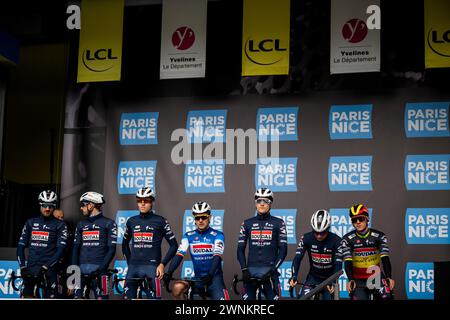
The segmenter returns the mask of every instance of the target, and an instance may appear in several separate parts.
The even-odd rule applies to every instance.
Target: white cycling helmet
[[[56,204],[57,198],[57,197],[56,193],[50,190],[46,190],[44,191],[43,191],[39,194],[38,199],[39,203],[51,203]]]
[[[105,202],[103,195],[99,193],[91,191],[84,193],[80,198],[80,202],[90,202],[94,204],[99,205],[104,204]]]
[[[273,192],[268,188],[258,188],[255,193],[254,198],[255,196],[255,200],[259,198],[267,198],[273,201]]]
[[[327,210],[319,209],[321,210],[318,210],[312,215],[311,220],[311,225],[312,229],[316,232],[322,232],[326,230],[330,227],[331,221],[331,217]]]
[[[195,203],[192,208],[192,213],[193,215],[206,214],[210,214],[211,208],[209,204],[205,202],[201,201],[196,203]]]
[[[153,200],[155,200],[156,196],[155,192],[150,188],[148,187],[143,187],[138,190],[136,194],[136,198],[150,198]]]

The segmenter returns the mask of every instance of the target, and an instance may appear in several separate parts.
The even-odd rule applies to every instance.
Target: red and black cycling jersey
[[[352,265],[352,278],[357,279],[368,279],[374,272],[367,269],[374,266],[380,266],[382,258],[389,256],[389,249],[387,241],[387,238],[384,233],[374,229],[369,229],[365,235],[358,234],[356,230],[351,231],[345,235],[342,241],[342,253],[344,262],[350,261]]]
[[[318,241],[312,231],[304,235],[299,242],[295,257],[292,263],[292,278],[297,279],[299,268],[305,252],[308,252],[309,258],[310,269],[309,273],[315,277],[322,279],[326,279],[342,268],[342,257],[340,252],[341,238],[333,233],[329,232],[326,238],[322,241]]]

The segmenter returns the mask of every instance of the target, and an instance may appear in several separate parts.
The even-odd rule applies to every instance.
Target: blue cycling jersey
[[[173,272],[181,262],[182,258],[186,255],[189,249],[193,265],[195,276],[200,277],[207,275],[213,276],[217,274],[222,274],[222,270],[220,261],[224,251],[224,237],[223,233],[212,228],[209,228],[202,232],[197,229],[186,233],[185,234],[182,239],[176,255],[177,255],[170,267],[169,272]]]

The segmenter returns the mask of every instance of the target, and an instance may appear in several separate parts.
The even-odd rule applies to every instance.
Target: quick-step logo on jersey
[[[189,143],[202,143],[221,142],[225,142],[227,110],[198,110],[188,112],[186,129]]]
[[[434,268],[433,263],[429,263],[409,262],[406,268],[405,281],[407,297],[409,299],[434,299]]]
[[[297,192],[297,157],[290,157],[288,158],[258,158],[255,170],[255,188],[267,187],[276,192]]]
[[[407,155],[405,162],[404,175],[405,183],[407,190],[450,190],[450,175],[449,171],[450,167],[450,154],[436,154],[434,155]]]
[[[115,221],[116,223],[118,232],[117,237],[117,244],[122,244],[123,238],[126,228],[126,224],[129,218],[135,216],[139,214],[139,210],[120,210],[118,211],[117,212]]]
[[[210,227],[211,227],[216,230],[221,231],[223,230],[224,216],[224,210],[211,210]],[[195,224],[195,220],[191,210],[187,209],[189,210],[185,210],[183,220],[183,234],[190,231],[196,230],[197,228]]]
[[[449,110],[450,102],[427,102],[425,103],[407,103],[405,108],[404,121],[405,133],[408,138],[429,137],[450,137],[449,122]]]
[[[99,241],[100,237],[100,231],[83,231],[82,233],[82,237],[83,241]]]
[[[127,274],[128,268],[126,260],[115,260],[114,265],[114,269],[116,269],[118,270],[117,277],[120,279],[125,279]],[[124,281],[120,281],[118,284],[119,289],[123,292],[124,288]],[[116,289],[114,285],[114,294],[117,295],[121,295]]]
[[[223,159],[218,160],[201,160],[187,161],[185,169],[185,193],[216,193],[225,192],[224,174],[225,168],[225,164]]]
[[[134,232],[133,235],[133,239],[134,243],[151,243],[153,239],[153,233],[149,232]]]
[[[192,244],[192,254],[194,255],[198,255],[213,254],[213,244],[207,243],[198,243],[196,244]]]
[[[449,224],[450,208],[407,208],[405,219],[405,230],[406,240],[408,244],[450,244],[449,229]]]
[[[119,164],[117,179],[118,193],[121,194],[135,194],[138,189],[145,187],[149,187],[154,190],[156,185],[155,180],[156,168],[157,160],[153,160],[151,161],[121,161]]]
[[[330,191],[372,191],[372,156],[338,156],[336,157],[330,157],[329,163],[328,176],[329,187]]]
[[[272,236],[273,232],[269,230],[263,230],[261,231],[257,230],[253,230],[250,232],[251,240],[272,240]]]
[[[191,278],[195,276],[193,265],[192,261],[186,260],[184,260],[182,264],[181,275],[182,278]]]
[[[329,210],[331,218],[331,224],[330,231],[342,238],[344,237],[344,235],[354,230],[353,224],[351,223],[351,219],[349,216],[349,208],[333,208]],[[373,226],[372,225],[372,215],[373,209],[368,207],[369,213],[369,227]]]
[[[296,235],[296,225],[297,209],[271,209],[271,215],[281,219],[285,222],[286,227],[287,239],[287,243],[290,244],[297,244]]]
[[[297,125],[298,121],[298,111],[299,107],[288,107],[282,108],[272,107],[270,108],[259,108],[257,115],[257,123],[256,123],[258,138],[259,141],[298,141]]]
[[[144,113],[122,113],[120,121],[120,145],[138,145],[157,144],[157,129],[159,112],[146,112]]]
[[[48,242],[49,236],[49,232],[43,231],[32,231],[31,236],[31,240],[34,241],[43,241]]]
[[[284,297],[290,297],[289,290],[290,285],[289,284],[289,280],[292,276],[292,271],[291,269],[292,261],[284,261],[280,266],[278,269],[279,274],[280,272],[279,278],[281,290],[281,296]]]
[[[9,286],[9,281],[11,277],[12,272],[14,271],[16,275],[20,276],[20,269],[17,261],[0,260],[0,299],[16,298],[20,298],[19,292],[14,290],[10,284]],[[22,284],[22,279],[17,279],[15,283],[16,287],[20,288]]]
[[[372,139],[372,104],[363,104],[361,105],[335,105],[331,106],[329,116],[329,133],[330,139]]]

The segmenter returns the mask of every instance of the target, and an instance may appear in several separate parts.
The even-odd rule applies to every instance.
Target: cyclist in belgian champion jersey
[[[369,217],[369,211],[366,206],[362,204],[358,204],[351,207],[349,211],[350,218],[355,229],[344,236],[342,243],[342,251],[345,271],[349,280],[347,287],[349,293],[352,300],[368,300],[372,293],[375,299],[385,300],[392,299],[392,293],[395,283],[391,276],[391,265],[389,257],[389,250],[386,235],[382,232],[368,227]],[[379,269],[382,264],[382,270]]]
[[[139,188],[136,194],[136,199],[139,211],[139,215],[132,217],[127,221],[122,245],[122,251],[127,261],[128,266],[128,270],[125,283],[124,295],[125,299],[136,299],[140,279],[146,277],[149,281],[150,288],[144,288],[146,298],[154,298],[159,299],[161,296],[161,286],[160,281],[164,274],[164,268],[168,264],[175,254],[178,246],[175,236],[168,221],[163,217],[156,214],[152,208],[156,197],[154,192],[150,187]],[[162,260],[161,247],[164,237],[170,246],[164,258]]]
[[[194,270],[195,277],[199,279],[199,286],[206,287],[205,295],[214,300],[229,300],[229,296],[224,283],[222,268],[221,263],[224,250],[224,237],[223,233],[210,227],[211,215],[211,208],[209,204],[205,202],[196,202],[192,208],[192,213],[195,219],[196,229],[192,231],[186,232],[182,239],[176,255],[172,261],[166,277],[171,280],[173,272],[177,269],[187,252],[190,252]],[[173,292],[174,298],[178,300],[182,299],[189,287],[188,281],[178,281],[174,283]]]
[[[34,298],[34,287],[39,276],[45,276],[47,280],[47,286],[44,292],[45,296],[42,298],[55,298],[57,293],[57,264],[64,254],[67,243],[67,227],[65,223],[53,217],[53,212],[56,206],[57,198],[55,192],[48,190],[41,192],[38,197],[41,215],[39,217],[30,219],[26,222],[17,246],[17,258],[24,281],[24,287],[21,296],[27,298]],[[29,248],[28,257],[25,259],[25,248]]]
[[[114,257],[116,249],[117,233],[117,227],[114,221],[104,216],[101,210],[102,206],[105,202],[103,195],[92,191],[83,194],[80,198],[81,207],[80,208],[85,219],[79,222],[76,229],[72,253],[72,264],[80,267],[82,277],[80,283],[80,287],[75,288],[75,299],[83,298],[83,293],[85,285],[86,278],[91,280],[90,286],[94,292],[95,298],[99,300],[109,298],[109,277],[107,273],[109,265]],[[69,293],[70,296],[72,290]]]
[[[300,265],[305,253],[308,252],[310,269],[305,281],[304,285],[300,293],[300,296],[307,294],[314,286],[319,284],[323,281],[337,272],[342,268],[342,259],[340,251],[341,238],[335,234],[329,231],[331,220],[330,214],[325,210],[318,210],[312,215],[311,222],[312,231],[303,235],[299,243],[292,265],[292,277],[289,284],[293,287],[297,284],[297,279]],[[334,293],[334,286],[329,285],[321,292],[323,300],[331,300],[331,294]]]
[[[262,284],[262,293],[267,300],[275,300],[279,299],[281,292],[278,269],[284,260],[287,254],[287,236],[285,224],[283,220],[273,216],[269,213],[273,202],[273,192],[267,188],[258,188],[254,195],[257,215],[244,221],[241,226],[237,250],[237,257],[241,267],[244,286],[244,290],[242,296],[243,300],[255,300],[258,287],[250,278],[255,278],[260,280]],[[245,256],[245,250],[247,246],[247,242],[249,243],[248,260]]]

